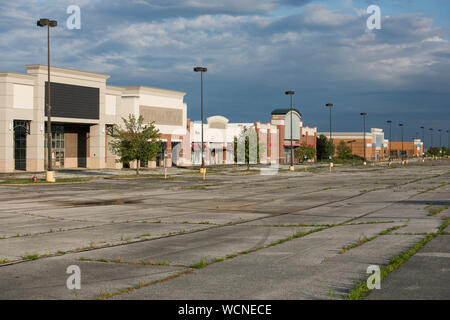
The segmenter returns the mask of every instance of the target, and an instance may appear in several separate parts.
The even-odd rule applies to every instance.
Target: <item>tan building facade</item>
[[[128,118],[128,114],[142,115],[148,124],[153,121],[162,134],[164,149],[168,154],[167,165],[171,165],[172,150],[175,145],[189,140],[188,129],[187,106],[184,102],[185,93],[148,87],[115,87],[107,85],[108,75],[99,74],[75,70],[51,67],[51,76],[52,150],[53,167],[57,168],[83,168],[98,169],[123,167],[109,148],[110,139],[109,130],[114,124],[122,125],[122,118]],[[28,65],[26,74],[0,72],[0,172],[13,172],[17,170],[37,172],[46,170],[46,104],[48,100],[47,91],[47,66],[39,65]],[[184,156],[176,161],[187,161]]]

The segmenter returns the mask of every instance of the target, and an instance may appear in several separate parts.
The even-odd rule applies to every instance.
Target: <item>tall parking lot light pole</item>
[[[431,144],[430,148],[433,148],[433,128],[428,129],[430,130],[431,140]]]
[[[404,139],[403,130],[404,124],[400,123],[399,125],[401,129],[401,139],[402,143],[401,158],[403,164],[404,158]]]
[[[442,129],[438,129],[440,141],[439,139],[440,142],[439,143],[440,152],[442,153]]]
[[[364,112],[359,114],[363,117],[363,129],[364,141],[363,139],[364,145],[364,166],[366,163],[366,124],[365,119],[367,115],[368,114]]]
[[[329,120],[330,128],[330,146],[333,146],[332,131],[332,109],[333,105],[332,103],[328,103],[328,104],[324,105],[329,108],[330,112],[330,122]],[[333,152],[331,149],[331,153],[329,157],[330,161],[330,164],[333,160]]]
[[[51,182],[55,182],[52,163],[52,142],[51,119],[51,96],[50,61],[50,28],[57,26],[57,21],[44,18],[37,21],[37,27],[47,27],[48,47],[48,84],[47,91],[48,99],[46,107],[47,115],[47,151],[48,155],[47,162],[47,166],[46,181]]]
[[[392,133],[392,120],[387,120],[387,122],[389,125],[389,161],[391,161],[391,149]]]
[[[285,94],[290,96],[290,140],[291,144],[290,157],[290,170],[293,171],[294,171],[293,160],[293,95],[296,93],[293,91],[286,91]]]
[[[419,127],[422,129],[422,142],[423,146],[422,155],[424,158],[425,154],[425,130],[424,132],[425,127],[423,126]]]
[[[204,151],[204,127],[203,129],[204,124],[204,120],[203,103],[203,72],[207,72],[207,68],[203,67],[195,67],[193,72],[200,72],[201,74],[201,155],[202,159],[201,170],[203,172],[205,166],[204,159],[205,158]]]

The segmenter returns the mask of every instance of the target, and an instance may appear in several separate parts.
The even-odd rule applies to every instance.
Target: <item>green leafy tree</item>
[[[326,136],[322,135],[320,135],[317,139],[317,156],[319,160],[324,160],[329,159],[330,155],[334,154],[334,145]]]
[[[426,155],[429,156],[435,156],[437,157],[441,155],[440,150],[441,152],[441,149],[437,147],[431,147],[427,150]]]
[[[301,163],[302,163],[307,160],[311,160],[315,158],[316,153],[316,149],[312,145],[308,145],[304,142],[302,142],[300,146],[295,149],[294,153],[296,158],[298,158]]]
[[[352,150],[347,144],[345,141],[341,141],[337,147],[337,152],[338,158],[343,159],[348,159],[352,158]]]
[[[124,128],[114,125],[111,136],[115,139],[110,144],[112,151],[121,158],[118,161],[126,163],[136,160],[136,174],[139,175],[140,163],[156,159],[161,153],[160,135],[159,130],[155,127],[153,123],[149,124],[144,124],[144,119],[141,115],[137,120],[134,115],[130,114],[128,119],[122,118],[124,124]]]

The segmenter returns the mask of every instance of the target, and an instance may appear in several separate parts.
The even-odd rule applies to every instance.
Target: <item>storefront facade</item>
[[[161,133],[165,148],[171,158],[174,145],[184,142],[188,144],[189,137],[187,133],[188,121],[186,117],[187,105],[183,102],[185,93],[148,87],[115,87],[107,85],[108,75],[51,67],[52,156],[54,169],[75,168],[100,169],[105,168],[121,168],[122,164],[117,162],[117,156],[112,153],[109,147],[111,139],[110,130],[114,124],[122,125],[122,119],[133,113],[138,118],[141,114],[147,123],[153,122]],[[28,65],[26,74],[10,73],[0,73],[0,172],[28,171],[35,172],[44,171],[46,167],[47,151],[47,122],[46,105],[48,100],[47,91],[47,66],[39,65]],[[175,160],[182,163],[189,154]],[[171,166],[172,161],[166,163]]]

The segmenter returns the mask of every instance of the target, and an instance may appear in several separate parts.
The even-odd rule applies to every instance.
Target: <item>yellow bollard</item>
[[[290,166],[290,171],[295,171],[295,167],[294,166]]]
[[[206,180],[206,168],[203,168],[203,180]]]

